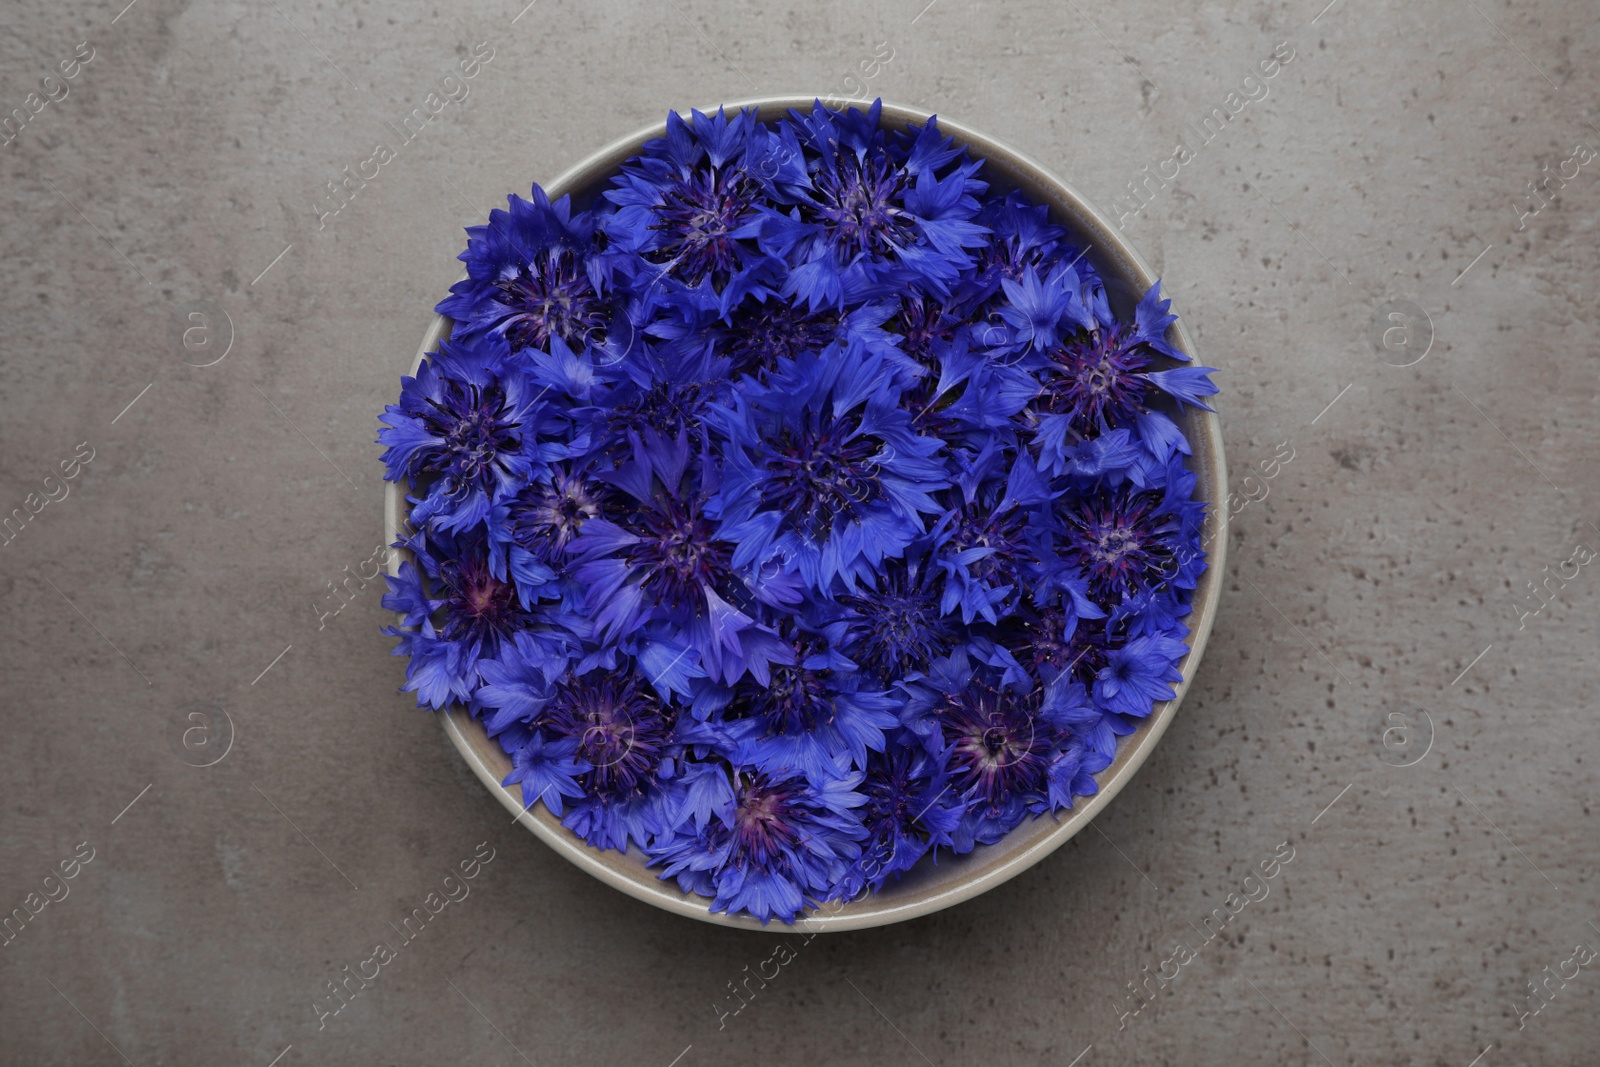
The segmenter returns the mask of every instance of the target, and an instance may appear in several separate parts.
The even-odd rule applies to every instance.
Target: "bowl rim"
[[[1032,841],[963,878],[903,900],[872,893],[846,903],[831,902],[798,917],[794,924],[765,924],[750,916],[709,911],[709,899],[685,892],[642,864],[639,853],[595,849],[564,826],[542,806],[524,808],[520,796],[500,783],[506,772],[489,764],[497,755],[507,770],[511,764],[481,725],[453,704],[437,714],[446,735],[479,780],[519,822],[563,858],[613,888],[668,912],[721,926],[782,933],[841,932],[871,928],[931,914],[980,895],[1034,866],[1085,828],[1136,775],[1167,730],[1198,671],[1218,609],[1227,553],[1226,520],[1218,515],[1227,498],[1227,471],[1219,416],[1213,411],[1198,411],[1199,439],[1190,433],[1197,492],[1210,480],[1203,530],[1209,532],[1207,566],[1197,584],[1185,622],[1191,630],[1173,698],[1159,704],[1133,733],[1120,741],[1114,761],[1095,778],[1099,790],[1058,815],[1033,817],[1034,824],[1051,817],[1055,824]],[[1116,260],[1142,292],[1158,280],[1145,261],[1105,215],[1069,183],[1033,157],[957,121],[938,118],[940,131],[998,168],[1025,173],[1072,207],[1075,217],[1060,222]],[[550,198],[593,192],[647,141],[666,135],[664,119],[616,139],[570,166],[543,187]],[[754,108],[763,122],[821,100],[829,106],[866,107],[871,101],[846,101],[800,96],[762,96],[701,108],[703,113]],[[385,544],[398,542],[406,499],[400,483],[385,481]],[[880,125],[893,128],[928,122],[935,114],[917,107],[881,100]],[[424,357],[436,348],[450,321],[435,312],[408,372],[414,376]],[[1178,348],[1198,364],[1197,349],[1182,319],[1174,324]],[[384,570],[393,577],[411,553],[405,549],[389,555]],[[973,856],[1000,845],[982,846]]]

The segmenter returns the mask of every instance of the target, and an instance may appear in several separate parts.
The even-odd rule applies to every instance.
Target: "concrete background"
[[[824,2],[790,8],[713,0],[418,3],[10,1],[0,42],[0,114],[19,107],[82,41],[94,54],[1,152],[0,513],[10,513],[85,441],[94,458],[1,552],[0,910],[20,906],[82,842],[94,857],[0,953],[0,1060],[7,1064],[872,1064],[1593,1064],[1600,962],[1579,970],[1531,1015],[1527,982],[1600,944],[1592,693],[1600,577],[1584,566],[1535,615],[1527,587],[1600,540],[1596,457],[1597,162],[1532,201],[1527,186],[1599,139],[1600,22],[1578,0],[1306,0],[1173,5],[1144,0]],[[766,93],[836,93],[882,42],[894,51],[867,89],[957,118],[1042,158],[1106,208],[1283,43],[1295,56],[1124,228],[1164,278],[1225,391],[1219,399],[1236,480],[1287,441],[1295,457],[1234,523],[1227,592],[1197,684],[1155,757],[1094,826],[1034,870],[975,901],[905,926],[813,940],[736,1016],[728,984],[758,970],[778,940],[667,917],[597,884],[510,823],[399,685],[376,589],[319,618],[329,584],[373,555],[381,533],[377,424],[481,209],[676,108]],[[483,841],[496,851],[471,890],[321,1031],[311,1003]],[[319,230],[329,182],[364,159],[479,41],[495,49],[469,88]],[[1153,973],[1282,841],[1295,850],[1279,877],[1135,1017],[1125,983]],[[1368,335],[1389,300],[1411,301],[1382,360]]]

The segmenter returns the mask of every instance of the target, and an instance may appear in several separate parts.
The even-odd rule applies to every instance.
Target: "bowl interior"
[[[589,847],[541,806],[525,811],[518,790],[499,785],[512,770],[511,761],[478,723],[454,707],[440,716],[448,736],[483,783],[519,821],[567,859],[613,887],[670,912],[726,926],[783,931],[841,931],[883,925],[936,911],[981,893],[1027,869],[1080,831],[1130,780],[1164,733],[1195,675],[1215,615],[1225,563],[1226,537],[1212,537],[1222,519],[1226,474],[1219,420],[1213,412],[1168,409],[1193,447],[1187,464],[1197,477],[1196,497],[1207,504],[1204,537],[1210,561],[1199,582],[1187,620],[1189,649],[1173,699],[1159,704],[1135,733],[1121,739],[1116,758],[1097,778],[1099,793],[1078,799],[1072,811],[1025,821],[1001,841],[960,857],[928,858],[877,893],[848,903],[824,905],[791,927],[708,911],[709,899],[681,892],[675,882],[661,882],[636,849],[623,853]],[[1036,203],[1049,206],[1052,220],[1064,226],[1105,281],[1110,301],[1119,315],[1125,315],[1156,279],[1146,264],[1116,232],[1111,221],[1062,180],[1025,155],[954,122],[940,119],[941,131],[987,163],[979,175],[998,191],[1021,190]],[[544,187],[552,199],[569,194],[579,207],[598,197],[620,166],[647,140],[664,135],[664,122],[604,147]],[[753,106],[762,122],[779,118],[790,108],[809,108],[810,98],[771,98],[726,104],[728,110]],[[386,485],[386,541],[397,541],[408,506],[401,485]],[[890,130],[927,122],[927,111],[885,103],[880,124]],[[449,320],[436,315],[411,366],[411,373],[449,332]],[[1173,345],[1199,363],[1192,341],[1180,320],[1168,336]],[[391,558],[390,573],[397,573],[400,560]]]

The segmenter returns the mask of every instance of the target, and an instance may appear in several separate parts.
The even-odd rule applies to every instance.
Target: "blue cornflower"
[[[602,261],[593,254],[596,219],[591,212],[572,213],[568,196],[552,204],[540,186],[533,185],[531,202],[509,194],[507,211],[491,210],[487,226],[468,226],[468,247],[459,257],[467,266],[467,277],[451,286],[452,295],[439,303],[436,310],[454,321],[453,335],[459,342],[487,334],[502,337],[514,348],[547,348],[554,337],[578,346],[603,340],[610,316],[604,294],[606,283]]]
[[[1028,798],[1042,793],[1054,741],[1053,733],[1028,697],[974,679],[960,691],[945,694],[938,713],[944,740],[949,749],[948,762],[955,788],[966,798],[999,809],[1012,797]]]
[[[543,731],[574,743],[573,757],[585,769],[575,777],[580,791],[562,822],[593,846],[626,850],[629,841],[642,844],[667,828],[665,808],[672,800],[668,785],[674,773],[672,735],[677,712],[644,688],[641,677],[593,670],[584,676],[571,672],[552,688],[536,719]]]
[[[664,275],[691,286],[708,279],[720,286],[761,255],[750,242],[760,229],[760,184],[742,168],[745,144],[755,120],[753,111],[741,111],[730,119],[721,109],[714,117],[694,111],[691,125],[675,112],[669,114],[666,137],[645,144],[641,156],[627,163],[605,197],[618,208],[601,223],[612,244],[611,258],[626,260],[639,277],[653,279]]]
[[[865,799],[855,791],[863,776],[840,769],[829,779],[817,783],[797,773],[765,773],[744,767],[713,772],[733,779],[710,794],[714,804],[702,817],[687,814],[675,833],[653,842],[646,851],[656,862],[666,864],[662,877],[680,877],[685,870],[704,876],[691,882],[711,891],[713,911],[745,911],[765,923],[774,917],[791,924],[802,908],[827,898],[857,855],[866,833],[856,812]]]
[[[921,554],[901,560],[886,561],[881,573],[870,583],[838,598],[855,633],[852,655],[861,667],[885,683],[927,670],[935,659],[949,654],[959,639],[959,627],[941,609],[940,572]]]
[[[607,485],[582,468],[563,464],[552,468],[548,477],[528,483],[506,505],[505,529],[510,541],[528,550],[536,559],[546,562],[561,561],[588,519],[599,517],[616,506],[615,495]]]
[[[624,375],[599,392],[587,412],[589,433],[595,447],[620,461],[630,454],[632,438],[650,434],[671,440],[687,434],[703,447],[706,443],[706,421],[712,405],[728,393],[728,382],[721,366],[707,354],[641,344],[633,358],[619,368]]]
[[[832,310],[811,311],[764,288],[739,305],[733,312],[720,344],[720,353],[730,360],[729,374],[736,377],[775,369],[781,360],[792,361],[806,353],[822,351],[839,336],[842,317]]]
[[[1104,665],[1104,654],[1109,645],[1103,622],[1107,614],[1088,597],[1086,581],[1076,578],[1059,580],[1063,594],[1057,603],[1026,603],[1003,621],[1000,628],[1003,643],[1029,672],[1046,678],[1062,671],[1073,672],[1080,680],[1090,678]]]
[[[1082,431],[1128,425],[1146,410],[1146,396],[1161,392],[1181,403],[1208,409],[1202,398],[1218,392],[1208,378],[1215,368],[1181,366],[1164,370],[1152,369],[1157,357],[1186,360],[1184,355],[1165,341],[1166,330],[1177,318],[1168,312],[1170,301],[1159,298],[1159,281],[1141,298],[1132,324],[1118,323],[1105,327],[1089,322],[1081,323],[1086,329],[1058,344],[1046,344],[1048,362],[1041,365],[1042,392],[1038,405],[1041,416],[1063,416]]]
[[[1004,278],[1000,281],[1008,301],[998,309],[998,317],[1010,327],[1010,335],[1003,343],[1006,348],[1032,352],[1044,352],[1056,346],[1064,333],[1074,328],[1087,329],[1095,324],[1092,315],[1080,298],[1076,270],[1068,266],[1041,275],[1034,267],[1025,267],[1019,279]]]
[[[910,870],[924,855],[939,847],[954,847],[952,835],[960,824],[965,805],[951,791],[951,777],[945,755],[931,756],[910,742],[889,746],[883,753],[872,753],[860,792],[867,798],[859,814],[869,835],[860,854],[838,886],[839,896],[851,900],[866,888],[879,889],[889,878]]]
[[[866,765],[869,751],[882,751],[885,730],[896,726],[895,701],[877,685],[863,681],[853,660],[848,655],[849,623],[841,620],[810,626],[791,616],[778,630],[785,647],[757,673],[735,685],[721,714],[729,741],[736,745],[735,760],[766,770],[798,769],[814,780],[830,777],[841,759],[857,770]]]
[[[1067,235],[1063,228],[1049,222],[1047,206],[1030,204],[1019,191],[1010,191],[1005,197],[986,202],[976,220],[993,232],[993,238],[976,252],[974,270],[963,278],[955,293],[959,306],[972,309],[975,317],[984,317],[981,307],[1001,290],[1002,280],[1020,281],[1027,271],[1047,270],[1054,254],[1059,248],[1069,266],[1078,259],[1078,250],[1062,243]]]
[[[727,406],[714,409],[715,425],[728,440],[720,488],[708,502],[708,512],[721,519],[719,536],[737,545],[732,563],[742,566],[776,557],[814,589],[825,592],[837,577],[853,587],[887,559],[898,556],[924,529],[921,515],[939,510],[929,493],[948,484],[943,466],[935,458],[942,443],[916,433],[910,414],[895,404],[899,394],[880,355],[865,356],[857,347],[843,353],[836,347],[782,362],[763,382],[742,381]]]
[[[569,677],[561,681],[541,715],[555,734],[578,740],[578,754],[591,768],[585,782],[588,792],[605,797],[630,795],[646,791],[668,750],[676,712],[646,689],[641,678],[592,672],[584,677]]]
[[[493,710],[485,718],[486,731],[493,737],[516,723],[531,723],[543,712],[555,690],[554,683],[565,674],[570,660],[570,648],[549,639],[541,640],[530,631],[518,631],[509,644],[502,644],[497,658],[481,659],[477,665],[482,684],[474,693],[477,703]]]
[[[1129,483],[1115,489],[1103,489],[1069,498],[1056,508],[1063,532],[1061,555],[1081,568],[1093,600],[1105,610],[1126,597],[1136,595],[1161,583],[1174,568],[1184,518],[1170,507],[1166,496],[1158,491],[1140,491]]]
[[[420,533],[404,544],[413,550],[422,568],[408,561],[401,565],[399,577],[387,577],[391,591],[383,597],[383,607],[402,613],[402,625],[413,628],[410,632],[389,628],[384,632],[399,636],[413,658],[405,690],[419,693],[419,702],[438,708],[453,700],[467,702],[476,710],[480,660],[496,658],[504,644],[523,634],[536,635],[538,640],[552,642],[551,653],[565,641],[564,635],[544,636],[552,628],[548,619],[524,606],[513,583],[494,574],[482,534],[458,537],[442,533],[429,537]],[[430,595],[429,584],[438,595]]]
[[[653,433],[633,437],[633,456],[605,479],[628,499],[614,518],[590,518],[570,547],[573,578],[584,587],[588,613],[601,634],[612,638],[632,634],[652,619],[663,621],[694,654],[694,663],[712,677],[730,685],[747,670],[779,653],[781,644],[774,633],[727,600],[746,585],[734,562],[735,545],[718,531],[708,509],[709,473],[692,462],[685,436],[668,441]]]
[[[978,165],[972,161],[951,162],[960,156],[930,123],[917,139],[913,165],[895,156],[878,124],[881,105],[875,102],[868,111],[833,112],[818,105],[809,114],[792,111],[784,126],[808,157],[805,178],[791,174],[792,183],[778,187],[794,197],[795,208],[768,209],[760,240],[767,251],[790,262],[792,270],[782,292],[813,307],[842,306],[849,285],[874,281],[926,285],[933,293],[946,294],[972,258],[964,249],[981,244],[987,229],[974,221],[983,184],[973,177]]]
[[[941,516],[933,534],[935,564],[946,573],[941,610],[947,614],[959,608],[963,625],[969,625],[979,617],[992,624],[999,622],[998,615],[1048,574],[1041,560],[1046,521],[1043,509],[1053,496],[1026,453],[1014,459],[1004,482],[994,479],[1005,457],[992,441],[976,456],[958,454],[953,457],[960,468],[955,479],[963,498]]]
[[[1107,664],[1096,677],[1093,690],[1096,703],[1113,713],[1140,719],[1149,715],[1154,703],[1171,699],[1175,695],[1170,683],[1182,678],[1177,665],[1189,649],[1182,641],[1158,635],[1148,635],[1131,639],[1121,647],[1108,653]]]
[[[389,480],[430,478],[424,497],[414,505],[410,520],[415,527],[433,523],[443,530],[466,530],[488,517],[493,498],[525,483],[541,466],[569,450],[559,440],[568,424],[553,399],[532,388],[502,340],[484,339],[466,342],[443,341],[438,351],[423,361],[415,377],[403,377],[400,403],[386,407],[378,441],[387,446],[383,455]]]

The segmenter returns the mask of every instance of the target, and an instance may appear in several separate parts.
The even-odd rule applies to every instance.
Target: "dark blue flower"
[[[553,400],[534,388],[512,360],[505,343],[491,339],[473,342],[442,342],[438,352],[424,360],[415,377],[403,377],[400,403],[386,407],[378,441],[387,446],[383,455],[390,481],[430,479],[424,497],[414,505],[410,519],[415,527],[432,523],[444,530],[465,530],[487,519],[494,496],[515,490],[546,463],[569,450],[557,440],[568,425]]]
[[[1069,266],[1079,259],[1077,249],[1062,243],[1067,235],[1064,229],[1049,222],[1048,207],[1030,204],[1020,192],[1012,191],[1004,197],[986,202],[976,220],[993,232],[993,238],[976,251],[974,270],[963,278],[954,295],[960,306],[979,319],[985,318],[984,305],[1000,291],[1003,280],[1020,281],[1028,270],[1047,270],[1058,248]]]
[[[852,587],[924,532],[921,515],[939,510],[929,494],[948,483],[944,468],[935,458],[942,443],[917,434],[910,415],[896,404],[898,393],[880,356],[864,356],[858,349],[842,352],[836,347],[779,364],[763,383],[746,380],[734,392],[730,405],[716,410],[716,426],[728,440],[721,485],[707,509],[721,519],[720,536],[738,546],[732,562],[739,567],[776,557],[814,589],[825,592],[837,577]]]
[[[837,768],[836,776],[816,783],[799,774],[764,773],[746,768],[705,772],[730,777],[717,785],[712,806],[703,818],[688,815],[675,834],[651,844],[646,853],[666,866],[662,877],[679,877],[685,869],[704,875],[693,882],[711,891],[713,911],[745,911],[765,923],[774,917],[791,924],[801,909],[825,899],[859,853],[865,831],[856,812],[865,798],[853,791],[862,777]]]
[[[843,620],[812,626],[791,618],[778,631],[783,644],[771,661],[734,686],[721,713],[737,761],[768,771],[798,769],[816,781],[832,775],[841,759],[858,770],[866,765],[869,751],[882,751],[885,731],[897,725],[894,700],[877,685],[860,677],[856,663],[848,657],[849,625]]]
[[[547,348],[554,337],[580,347],[603,339],[610,316],[604,294],[604,273],[594,251],[595,218],[587,211],[573,217],[567,196],[552,204],[539,186],[533,186],[531,202],[509,194],[507,211],[491,210],[488,225],[468,227],[469,245],[459,258],[467,265],[468,277],[452,286],[450,295],[435,308],[455,322],[453,335],[459,342],[482,335],[502,336],[513,348]]]
[[[1053,498],[1048,486],[1039,476],[1030,458],[1025,454],[1012,461],[1005,481],[994,480],[1006,456],[992,443],[976,456],[957,455],[957,485],[964,499],[941,516],[933,534],[935,564],[946,573],[940,611],[948,614],[959,608],[962,624],[970,626],[975,618],[998,624],[1000,613],[1040,585],[1039,599],[1044,599],[1042,584],[1051,571],[1043,560],[1046,520],[1042,507]]]
[[[909,743],[895,745],[869,757],[866,776],[859,790],[867,798],[859,814],[869,835],[860,854],[839,885],[839,896],[849,900],[867,888],[878,889],[890,878],[910,870],[925,854],[939,847],[954,847],[952,835],[960,824],[965,805],[953,792],[945,755],[931,756]]]
[[[627,499],[613,518],[590,518],[571,546],[573,578],[584,587],[588,613],[602,636],[613,638],[630,635],[652,620],[662,621],[694,653],[691,662],[711,677],[731,685],[753,664],[759,665],[781,650],[776,635],[728,600],[747,587],[734,562],[735,545],[720,534],[708,511],[709,473],[691,473],[691,456],[684,436],[670,442],[650,433],[646,438],[634,437],[633,457],[605,479]]]
[[[1214,368],[1180,366],[1163,370],[1153,369],[1158,357],[1181,360],[1188,359],[1165,341],[1167,329],[1177,318],[1167,312],[1171,301],[1159,298],[1159,282],[1140,301],[1132,323],[1117,323],[1105,328],[1092,321],[1078,323],[1086,329],[1058,344],[1053,340],[1040,348],[1047,350],[1048,361],[1040,367],[1042,393],[1038,403],[1040,412],[1064,416],[1083,432],[1130,424],[1146,410],[1146,399],[1153,393],[1164,393],[1181,403],[1209,409],[1201,398],[1218,392],[1208,377]]]
[[[419,701],[437,708],[454,699],[478,708],[474,695],[480,684],[479,661],[496,657],[504,644],[524,633],[555,645],[548,647],[551,655],[565,640],[565,635],[542,636],[550,627],[549,620],[523,606],[513,583],[494,574],[483,536],[419,535],[406,542],[423,566],[403,562],[399,577],[387,578],[392,591],[383,598],[383,607],[400,612],[409,632],[389,628],[386,632],[400,636],[413,660],[405,689],[419,693]]]
[[[1045,352],[1056,346],[1064,333],[1076,328],[1087,329],[1094,325],[1093,317],[1079,296],[1078,277],[1073,268],[1065,267],[1042,275],[1034,267],[1026,267],[1019,279],[1003,278],[1001,284],[1008,300],[998,309],[998,315],[1011,329],[1005,345],[1024,351]]]
[[[570,673],[550,689],[536,720],[543,732],[574,742],[573,757],[584,769],[575,778],[580,792],[563,821],[593,846],[626,850],[629,841],[642,844],[668,827],[663,805],[671,802],[662,785],[673,777],[673,728],[677,713],[643,688],[643,678],[593,670],[584,676]]]
[[[720,345],[720,352],[730,360],[729,374],[733,376],[749,375],[776,368],[781,360],[792,361],[806,353],[822,351],[838,336],[842,316],[830,310],[811,311],[764,290],[735,308]]]
[[[1096,703],[1114,713],[1140,719],[1150,714],[1153,704],[1173,698],[1174,692],[1170,683],[1179,680],[1181,674],[1176,665],[1189,650],[1183,642],[1166,637],[1151,635],[1133,639],[1107,654],[1107,664],[1096,677],[1093,690]]]
[[[709,279],[720,286],[760,255],[751,242],[760,228],[761,185],[747,174],[742,165],[745,142],[753,125],[753,112],[741,111],[730,120],[721,109],[714,117],[694,111],[691,125],[675,112],[668,115],[667,137],[645,144],[642,155],[626,164],[606,198],[618,208],[602,222],[613,248],[613,258],[631,255],[638,278],[669,276],[688,286]]]
[[[981,244],[987,229],[974,221],[983,184],[973,177],[978,164],[960,158],[931,123],[921,131],[910,154],[893,151],[878,124],[881,107],[876,103],[867,111],[832,112],[819,105],[809,113],[791,111],[784,125],[786,136],[807,155],[804,174],[786,172],[787,182],[774,188],[791,198],[793,209],[768,209],[761,233],[762,247],[792,264],[783,293],[813,307],[842,306],[851,286],[914,283],[944,295],[972,260],[966,249]]]
[[[1056,511],[1063,528],[1063,556],[1081,568],[1092,597],[1103,609],[1161,583],[1175,562],[1184,519],[1168,507],[1165,495],[1157,491],[1140,491],[1128,484],[1116,489],[1101,489],[1065,501]]]
[[[924,557],[911,557],[903,561],[888,561],[870,584],[838,598],[855,633],[854,656],[862,668],[886,683],[927,670],[934,659],[948,654],[957,642],[960,630],[941,608],[939,573]]]

